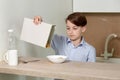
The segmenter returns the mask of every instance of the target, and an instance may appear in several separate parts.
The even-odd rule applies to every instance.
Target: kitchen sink
[[[96,62],[109,63],[120,63],[120,58],[109,58],[106,60],[102,57],[96,57]]]

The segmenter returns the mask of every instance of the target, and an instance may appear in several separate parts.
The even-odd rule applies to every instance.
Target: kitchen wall
[[[97,53],[97,56],[100,56],[101,53],[103,53],[106,39],[107,36],[113,33],[117,34],[119,36],[116,38],[111,39],[108,45],[108,52],[111,52],[112,48],[116,49],[115,50],[113,54],[113,57],[119,57],[120,59],[120,14],[118,13],[87,13],[85,14],[87,17],[88,21],[87,30],[85,34],[84,34],[87,41],[93,45],[96,49]]]
[[[0,54],[4,53],[7,49],[8,45],[7,41],[8,33],[7,35],[7,30],[12,27],[15,29],[16,34],[15,34],[17,38],[17,48],[19,51],[20,55],[29,56],[45,57],[48,53],[53,53],[52,49],[47,49],[31,44],[25,42],[20,40],[20,36],[22,28],[23,21],[24,17],[33,18],[31,19],[35,18],[33,17],[38,15],[42,16],[43,20],[48,23],[54,24],[56,25],[56,29],[55,33],[61,34],[65,34],[65,21],[64,21],[68,14],[70,14],[72,11],[72,0],[59,0],[61,1],[55,0],[50,1],[48,0],[30,0],[9,0],[11,1],[5,0],[0,0],[0,33]]]
[[[34,45],[20,40],[20,36],[22,28],[22,25],[24,17],[33,18],[31,19],[35,18],[33,17],[38,15],[42,16],[43,20],[48,23],[54,24],[56,25],[56,29],[55,33],[60,34],[65,34],[65,19],[69,13],[70,14],[72,11],[72,0],[0,0],[0,60],[2,60],[2,58],[1,56],[7,51],[8,45],[7,40],[8,36],[7,31],[9,28],[14,28],[15,30],[15,35],[17,39],[17,43],[16,45],[19,52],[19,55],[24,56],[42,57],[46,57],[49,54],[54,54],[54,51],[50,48],[46,49],[39,46]],[[48,78],[40,78],[24,76],[11,75],[7,74],[6,75],[2,74],[0,74],[0,79],[3,80],[22,80],[48,80]]]

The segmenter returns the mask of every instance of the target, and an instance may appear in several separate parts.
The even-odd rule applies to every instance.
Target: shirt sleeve
[[[56,49],[56,43],[55,45],[57,37],[57,36],[58,35],[54,34],[52,39],[51,42],[51,46],[55,51]]]
[[[51,42],[51,46],[54,50],[56,54],[58,54],[58,50],[62,44],[63,42],[62,38],[64,38],[62,36],[55,34],[54,35]]]
[[[96,51],[94,47],[91,47],[89,53],[88,58],[88,62],[96,62]]]

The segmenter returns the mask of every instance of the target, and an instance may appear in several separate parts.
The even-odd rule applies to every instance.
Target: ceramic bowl
[[[61,55],[48,55],[47,57],[49,61],[53,62],[54,63],[63,63],[67,58],[67,56]]]

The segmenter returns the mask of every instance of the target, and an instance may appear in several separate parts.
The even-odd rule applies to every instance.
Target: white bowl
[[[47,56],[48,59],[49,60],[54,63],[60,63],[64,62],[67,58],[67,56],[61,55],[51,55]]]

